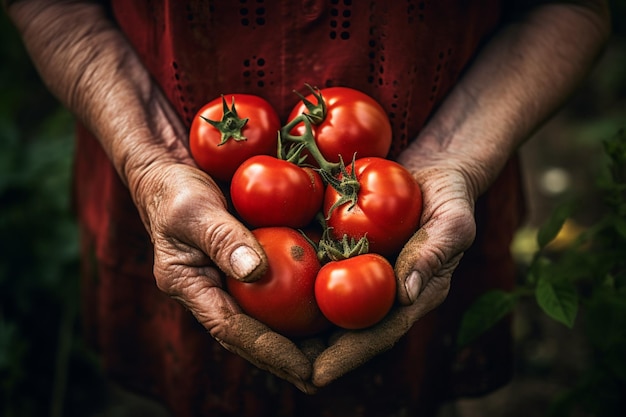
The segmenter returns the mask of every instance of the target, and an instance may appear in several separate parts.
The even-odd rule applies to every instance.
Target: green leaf
[[[513,310],[518,297],[517,294],[507,292],[500,290],[493,290],[486,293],[477,299],[464,314],[457,337],[457,347],[464,347],[485,332]]]
[[[537,235],[537,242],[541,250],[557,236],[566,220],[572,214],[573,208],[573,204],[569,203],[568,204],[564,204],[556,208],[549,219],[540,228]]]
[[[579,298],[576,289],[572,283],[568,282],[562,282],[554,283],[544,277],[539,277],[535,293],[536,300],[538,304],[547,315],[569,327],[572,328],[577,314]]]

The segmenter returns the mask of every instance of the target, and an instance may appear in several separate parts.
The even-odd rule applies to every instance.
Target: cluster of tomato
[[[239,94],[218,98],[205,105],[194,118],[190,132],[190,150],[199,167],[215,178],[229,184],[230,198],[235,214],[250,227],[267,254],[269,267],[266,274],[256,282],[246,283],[230,278],[226,278],[227,289],[246,313],[279,332],[292,337],[313,335],[333,325],[348,329],[361,329],[377,323],[389,312],[395,300],[396,279],[390,262],[418,227],[422,204],[421,191],[413,176],[402,166],[386,158],[391,145],[391,126],[385,111],[374,99],[356,90],[343,87],[333,87],[320,90],[309,87],[311,93],[294,106],[284,127],[271,104],[258,96]]]

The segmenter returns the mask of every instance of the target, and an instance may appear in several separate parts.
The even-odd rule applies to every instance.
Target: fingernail
[[[241,278],[245,277],[252,273],[257,268],[261,262],[261,260],[257,253],[247,246],[240,246],[232,252],[230,260],[231,266],[237,278]]]
[[[409,298],[412,304],[416,300],[419,294],[421,288],[422,282],[420,275],[417,271],[413,271],[407,278],[405,282],[405,287]]]
[[[306,394],[309,394],[311,390],[311,386],[304,381],[302,379],[300,375],[294,371],[292,370],[285,369],[284,371],[286,372],[288,380],[301,391]]]

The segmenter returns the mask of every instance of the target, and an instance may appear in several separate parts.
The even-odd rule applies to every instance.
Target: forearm
[[[521,19],[508,25],[490,41],[414,143],[415,150],[402,157],[408,166],[419,161],[410,154],[434,154],[441,153],[442,157],[455,157],[467,163],[469,192],[474,199],[487,189],[508,159],[525,139],[566,100],[590,68],[608,37],[609,30],[608,13],[606,9],[559,3],[537,7]]]
[[[25,45],[43,80],[64,105],[68,107],[97,137],[113,163],[121,178],[129,187],[135,197],[141,186],[142,180],[149,170],[160,164],[173,163],[193,163],[184,142],[186,137],[185,128],[132,49],[99,5],[88,2],[22,0],[8,6],[8,12],[22,35]]]

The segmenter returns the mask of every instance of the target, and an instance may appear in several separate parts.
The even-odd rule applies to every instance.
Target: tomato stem
[[[355,169],[355,154],[352,161],[350,173],[348,172],[341,156],[339,164],[341,173],[340,177],[329,175],[325,171],[320,171],[320,174],[325,182],[336,190],[341,197],[329,208],[326,219],[328,220],[335,209],[340,206],[349,202],[350,204],[347,210],[351,210],[357,203],[358,199],[358,194],[360,190],[360,183],[356,176]]]
[[[338,163],[329,162],[322,154],[315,140],[313,132],[313,125],[319,124],[325,119],[327,110],[326,103],[319,89],[311,87],[309,84],[305,84],[311,91],[318,104],[313,103],[301,94],[294,91],[301,99],[307,110],[294,118],[281,128],[279,136],[279,153],[282,148],[282,139],[290,142],[296,147],[298,152],[306,149],[317,163],[319,167],[318,171],[325,183],[337,190],[341,197],[330,209],[327,214],[328,218],[335,209],[343,204],[350,203],[348,210],[352,209],[357,203],[360,184],[354,171],[356,153],[353,157],[350,174],[347,170],[340,154]],[[291,133],[298,124],[304,124],[304,133],[298,136]],[[299,165],[305,160],[301,159]]]
[[[221,135],[221,139],[218,146],[224,145],[231,138],[236,141],[244,141],[248,139],[244,136],[243,137],[242,131],[249,119],[248,118],[242,119],[238,116],[235,105],[235,99],[233,96],[230,109],[223,95],[222,96],[223,112],[222,119],[218,121],[211,120],[203,116],[200,116],[202,119],[210,124],[220,131]]]
[[[277,147],[277,158],[283,160],[293,163],[299,166],[303,166],[305,161],[307,157],[306,155],[302,156],[302,152],[306,146],[302,143],[292,144],[293,146],[285,147],[282,140],[282,136],[280,132],[278,132]]]
[[[308,110],[290,120],[281,130],[280,135],[282,139],[292,143],[302,144],[317,163],[321,171],[325,171],[330,177],[340,172],[340,167],[339,163],[333,163],[328,161],[322,154],[318,147],[314,137],[312,125],[317,125],[321,123],[325,120],[327,112],[327,107],[324,99],[319,89],[306,84],[309,89],[317,101],[316,105],[294,89],[294,93],[298,95]],[[304,125],[305,130],[303,134],[299,136],[291,134],[292,130],[301,123]]]
[[[294,143],[303,145],[315,160],[322,171],[324,171],[332,176],[340,170],[340,166],[339,163],[333,163],[326,160],[320,151],[315,141],[313,133],[311,120],[303,113],[292,120],[283,127],[280,132],[280,137],[284,140]],[[295,126],[301,123],[305,124],[305,130],[304,134],[300,136],[292,135],[291,132]]]

